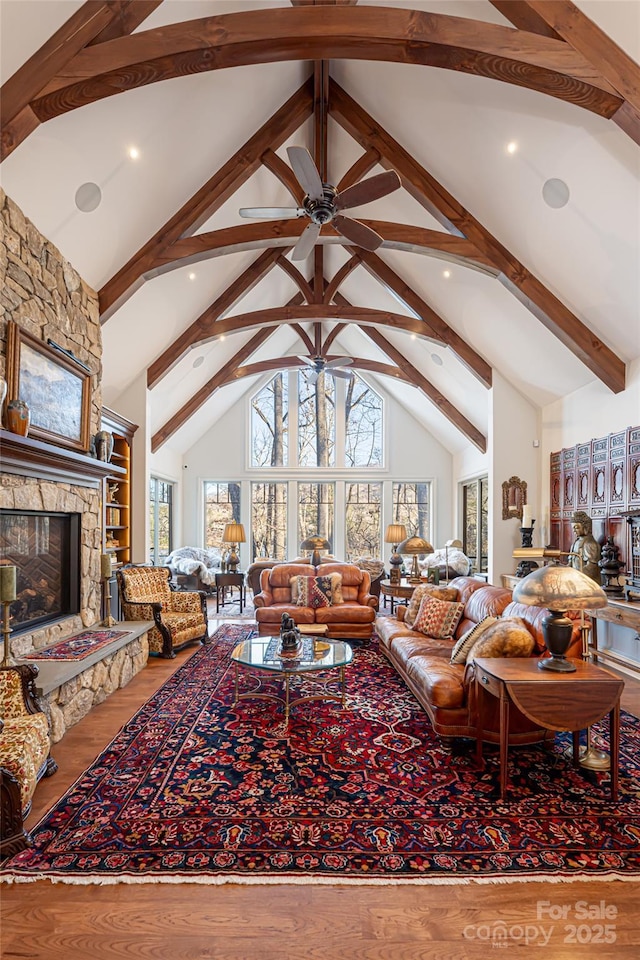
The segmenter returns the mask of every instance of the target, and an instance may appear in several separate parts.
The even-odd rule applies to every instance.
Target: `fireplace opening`
[[[81,515],[77,513],[0,509],[0,563],[16,565],[16,599],[10,606],[12,632],[18,635],[80,612],[80,565]]]

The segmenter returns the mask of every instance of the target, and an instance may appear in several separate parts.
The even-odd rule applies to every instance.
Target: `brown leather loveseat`
[[[315,567],[309,564],[280,563],[269,569],[263,570],[261,576],[261,592],[254,597],[255,613],[260,635],[278,634],[282,613],[290,615],[297,624],[327,624],[327,637],[335,639],[367,639],[371,637],[378,603],[377,599],[369,593],[370,575],[355,565],[337,562],[328,562]],[[298,605],[292,598],[291,580],[297,576],[310,577],[327,576],[336,572],[341,575],[342,602],[316,608]]]
[[[376,626],[383,650],[429,715],[435,731],[443,737],[476,737],[475,667],[473,663],[452,664],[450,660],[454,642],[487,616],[522,618],[535,641],[533,656],[547,656],[542,634],[542,621],[548,614],[548,610],[512,602],[511,590],[486,584],[471,577],[458,577],[449,582],[448,587],[456,589],[458,602],[464,603],[464,611],[452,640],[435,639],[409,628],[403,621],[407,607],[398,606],[396,617],[379,617]],[[543,740],[550,735],[532,723],[513,705],[510,711],[510,728],[509,739],[511,743],[531,743]],[[487,697],[483,740],[498,742],[498,719],[499,701]],[[567,656],[580,658],[581,654],[581,638],[577,620]]]

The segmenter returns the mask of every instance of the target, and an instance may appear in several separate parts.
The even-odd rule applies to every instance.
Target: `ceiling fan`
[[[388,171],[352,185],[339,193],[335,187],[323,182],[311,155],[305,147],[289,146],[287,150],[292,169],[305,194],[302,206],[290,208],[270,207],[241,208],[239,214],[244,218],[291,219],[307,216],[311,221],[299,238],[293,250],[292,260],[301,260],[306,258],[313,248],[319,236],[322,225],[331,222],[339,233],[357,245],[369,250],[375,250],[383,243],[383,237],[359,221],[342,215],[341,211],[364,204],[387,195],[402,186],[396,171]]]
[[[353,372],[340,369],[353,363],[352,358],[344,357],[335,358],[329,361],[320,356],[310,358],[299,356],[298,359],[312,368],[312,372],[308,374],[310,382],[315,382],[320,374],[324,372],[334,377],[350,380],[353,376]]]

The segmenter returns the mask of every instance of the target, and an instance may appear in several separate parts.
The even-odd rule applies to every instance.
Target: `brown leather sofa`
[[[546,609],[513,603],[511,590],[486,584],[471,577],[457,577],[447,585],[458,591],[458,601],[464,603],[464,612],[452,640],[438,640],[408,628],[403,620],[407,607],[399,606],[395,617],[378,617],[376,625],[382,649],[429,715],[435,731],[444,738],[461,737],[476,738],[476,727],[475,664],[450,664],[453,642],[486,616],[519,617],[524,620],[535,641],[533,656],[547,656],[542,634],[542,621],[548,613]],[[510,710],[509,742],[516,744],[539,742],[553,735],[536,726],[513,705]],[[484,740],[499,743],[499,701],[492,697],[486,699]],[[567,656],[580,658],[581,654],[581,638],[577,619]]]
[[[354,565],[337,562],[328,562],[315,567],[309,564],[295,564],[281,563],[261,572],[261,592],[254,597],[255,613],[260,635],[275,635],[279,632],[282,613],[288,613],[297,624],[326,624],[328,629],[327,636],[334,639],[369,639],[372,634],[378,601],[369,591],[370,575]],[[312,608],[298,605],[292,601],[291,578],[297,576],[325,576],[334,573],[341,573],[343,602],[327,607]]]

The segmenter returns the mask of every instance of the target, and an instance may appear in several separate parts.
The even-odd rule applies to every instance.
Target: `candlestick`
[[[530,505],[524,503],[523,507],[522,524],[521,524],[523,528],[527,528],[531,527],[532,515],[532,509]]]
[[[103,580],[110,580],[112,575],[112,565],[111,558],[109,554],[101,554],[101,575]]]
[[[11,653],[10,636],[11,632],[10,621],[10,615],[9,611],[11,599],[2,599],[3,613],[3,626],[4,648],[4,653],[2,663],[3,667],[15,665],[16,661],[12,658]]]
[[[0,602],[13,602],[16,598],[16,567],[12,565],[6,565],[0,565]]]

